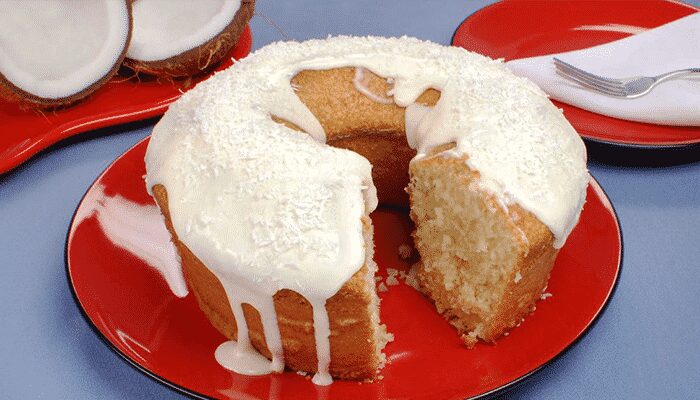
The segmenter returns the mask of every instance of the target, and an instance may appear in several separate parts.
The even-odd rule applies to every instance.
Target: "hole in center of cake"
[[[405,190],[409,181],[408,167],[410,161],[416,154],[416,150],[410,148],[406,139],[405,109],[393,103],[379,102],[375,97],[385,98],[392,88],[392,78],[381,77],[366,69],[362,69],[361,86],[374,96],[359,92],[356,84],[358,67],[346,67],[327,70],[303,70],[291,79],[291,84],[300,100],[305,104],[318,120],[326,133],[326,143],[334,147],[348,149],[365,157],[372,165],[372,176],[380,204],[386,206],[408,207],[408,196]],[[416,103],[428,106],[434,106],[440,98],[440,91],[429,89],[417,98]],[[276,121],[295,129],[299,128],[276,117]],[[341,114],[336,111],[344,110]]]

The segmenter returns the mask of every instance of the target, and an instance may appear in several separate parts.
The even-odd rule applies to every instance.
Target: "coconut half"
[[[132,5],[134,25],[132,37],[127,54],[125,65],[137,71],[161,76],[176,77],[190,76],[208,70],[228,55],[237,42],[242,32],[253,13],[255,0],[134,0]]]
[[[130,4],[129,0],[1,0],[0,8],[0,96],[8,100],[45,107],[63,106],[76,101],[90,94],[115,74],[124,58],[129,41],[131,29]]]

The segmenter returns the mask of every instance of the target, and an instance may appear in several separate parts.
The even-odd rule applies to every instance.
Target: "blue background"
[[[700,273],[700,162],[660,167],[619,166],[640,155],[610,152],[605,147],[591,150],[589,168],[607,192],[618,212],[624,235],[624,267],[617,293],[597,324],[574,348],[506,396],[514,399],[537,398],[593,399],[598,398],[690,398],[700,396],[700,304],[698,293]],[[154,120],[90,132],[45,151],[18,169],[0,177],[0,398],[15,399],[119,399],[176,398],[180,395],[135,371],[105,346],[84,321],[73,300],[65,277],[64,254],[65,237],[74,209],[91,182],[119,155],[150,132]],[[257,8],[280,26],[292,39],[302,39],[337,34],[410,35],[448,45],[453,31],[466,16],[492,2],[486,1],[363,1],[337,2],[260,0]],[[283,37],[258,15],[251,22],[255,49]],[[689,152],[664,156],[676,163],[686,158],[700,159],[699,148]],[[646,160],[659,155],[642,154]],[[631,1],[630,7],[646,6]],[[607,156],[613,162],[599,162]]]

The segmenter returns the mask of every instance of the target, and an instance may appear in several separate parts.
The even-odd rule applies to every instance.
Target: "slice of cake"
[[[415,244],[421,256],[421,262],[417,274],[421,289],[434,301],[439,312],[458,329],[467,345],[472,346],[478,339],[493,342],[509,329],[519,324],[523,317],[534,309],[534,304],[545,288],[558,251],[553,245],[554,238],[551,232],[531,214],[516,204],[507,204],[480,188],[478,173],[470,170],[462,158],[447,158],[430,156],[411,164],[411,182],[409,188],[411,199],[411,216],[417,227],[414,233]]]

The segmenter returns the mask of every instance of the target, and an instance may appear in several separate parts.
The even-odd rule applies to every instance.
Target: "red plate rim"
[[[581,137],[588,141],[600,144],[639,150],[652,150],[675,149],[693,146],[700,145],[700,137],[694,139],[676,140],[636,141],[633,139],[610,138],[586,127],[574,126]],[[467,23],[482,17],[483,14],[499,8],[505,3],[517,3],[519,0],[501,0],[484,7],[469,15],[460,22],[451,37],[450,42],[453,46],[463,47],[455,42]],[[670,5],[700,12],[700,7],[677,0],[660,0],[660,2]],[[658,126],[668,130],[668,126],[650,124],[633,121],[628,121],[600,115],[601,121],[610,120],[620,121],[637,125],[653,127]],[[588,111],[562,102],[551,100],[558,106],[588,112]],[[577,2],[569,0],[567,3],[574,4]]]
[[[79,201],[71,219],[66,237],[66,242],[64,250],[64,258],[67,281],[74,301],[81,314],[91,329],[104,344],[130,366],[163,385],[180,393],[196,399],[213,399],[213,398],[184,387],[153,372],[126,354],[103,333],[86,310],[77,292],[73,276],[71,272],[70,255],[70,246],[76,226],[75,219],[87,196],[95,186],[114,166],[118,162],[136,148],[150,139],[149,135],[135,144],[115,159],[94,181],[89,187]],[[608,306],[617,288],[622,271],[624,250],[623,236],[617,212],[605,191],[592,174],[589,185],[599,198],[604,207],[611,211],[614,221],[614,225],[620,245],[617,258],[617,265],[612,282],[603,300],[594,314],[587,323],[571,341],[558,352],[545,362],[518,377],[504,384],[489,391],[467,398],[468,400],[483,399],[489,399],[513,389],[541,370],[557,360],[575,345],[592,329]]]

